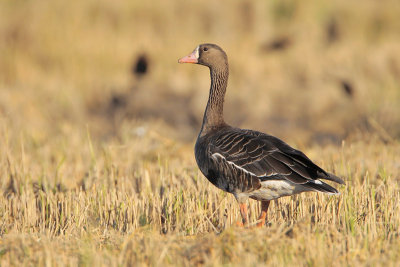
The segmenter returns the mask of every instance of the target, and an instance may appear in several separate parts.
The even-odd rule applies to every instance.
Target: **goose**
[[[218,45],[206,43],[198,45],[191,54],[178,60],[179,63],[190,63],[202,65],[208,67],[210,71],[211,83],[207,105],[204,114],[202,125],[195,146],[195,158],[198,166],[203,175],[216,187],[234,195],[239,205],[241,217],[240,226],[249,226],[246,201],[250,198],[261,202],[261,212],[256,226],[261,227],[265,224],[270,201],[282,197],[310,191],[321,192],[331,194],[339,194],[338,190],[319,179],[329,180],[340,184],[344,184],[343,180],[333,174],[327,172],[312,162],[304,153],[291,147],[283,141],[273,136],[257,131],[232,127],[225,122],[223,116],[223,105],[229,74],[228,59],[226,54]]]

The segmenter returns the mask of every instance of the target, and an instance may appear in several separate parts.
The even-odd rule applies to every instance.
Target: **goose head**
[[[214,44],[202,44],[197,46],[192,53],[178,60],[179,63],[190,63],[203,65],[208,67],[212,69],[218,69],[223,67],[227,68],[228,64],[227,56],[225,52],[218,46]]]

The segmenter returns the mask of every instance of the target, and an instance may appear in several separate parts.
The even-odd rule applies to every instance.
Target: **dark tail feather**
[[[333,194],[339,194],[339,193],[336,189],[329,185],[321,181],[317,180],[313,181],[311,181],[304,184],[303,185],[312,189],[315,191],[316,191]]]
[[[340,178],[334,175],[335,174],[328,173],[329,177],[325,178],[323,179],[325,179],[336,182],[337,183],[341,184],[345,184],[345,182]]]
[[[338,177],[333,174],[329,173],[324,174],[320,173],[317,173],[319,178],[322,179],[330,180],[331,181],[341,184],[345,184],[345,183],[342,179]]]

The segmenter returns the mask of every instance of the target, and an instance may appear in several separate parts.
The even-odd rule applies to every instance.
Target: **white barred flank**
[[[311,191],[311,189],[299,184],[295,184],[289,181],[285,180],[272,180],[268,181],[261,182],[261,188],[250,193],[250,197],[254,198],[258,200],[271,200],[279,198],[284,196],[288,196],[308,191]]]

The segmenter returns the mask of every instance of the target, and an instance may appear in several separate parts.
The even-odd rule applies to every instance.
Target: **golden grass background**
[[[400,260],[400,194],[400,52],[400,5],[396,0],[378,1],[217,1],[9,1],[0,1],[0,265],[68,266],[203,265],[261,266],[266,265],[377,265],[396,266]],[[282,199],[271,206],[268,227],[259,230],[234,228],[239,213],[235,198],[216,189],[200,174],[194,161],[193,146],[207,99],[209,84],[208,70],[203,67],[177,64],[177,59],[187,54],[203,41],[217,43],[227,51],[231,70],[225,110],[226,120],[233,125],[265,131],[280,137],[301,150],[322,167],[345,178],[347,185],[339,188],[343,195],[335,197],[312,193]],[[142,77],[133,74],[131,70],[139,54],[148,58],[148,72]],[[256,221],[259,204],[250,200],[251,221]]]

